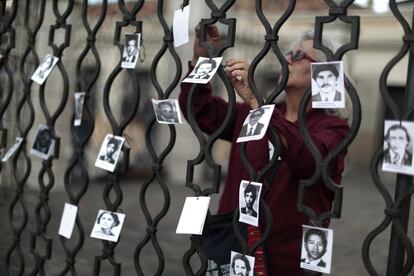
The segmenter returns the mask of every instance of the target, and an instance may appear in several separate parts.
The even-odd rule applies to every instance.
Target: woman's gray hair
[[[298,48],[300,48],[304,41],[309,40],[314,40],[314,34],[313,30],[307,29],[302,32],[298,38],[293,43],[291,49]],[[326,62],[327,60],[326,54],[322,51],[316,49],[317,53],[317,61],[322,62]],[[332,50],[333,50],[333,43],[329,40],[322,38],[322,44]]]

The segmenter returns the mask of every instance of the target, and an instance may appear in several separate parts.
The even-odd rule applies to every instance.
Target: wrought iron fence
[[[12,164],[16,190],[9,209],[9,217],[13,238],[7,251],[6,261],[7,275],[48,275],[45,267],[48,260],[53,259],[52,245],[57,246],[48,234],[48,226],[51,216],[48,200],[55,182],[53,164],[62,146],[55,130],[55,125],[67,104],[70,91],[86,91],[85,106],[86,120],[83,125],[83,132],[73,126],[74,115],[68,124],[72,137],[74,154],[65,171],[64,183],[70,204],[79,205],[89,186],[89,176],[85,150],[95,128],[95,115],[91,109],[92,89],[100,76],[102,55],[97,50],[96,43],[101,27],[108,15],[108,0],[102,0],[94,27],[90,18],[90,1],[82,0],[81,19],[87,35],[85,45],[76,62],[75,84],[71,85],[62,57],[70,42],[73,33],[67,21],[73,14],[74,0],[66,1],[64,13],[60,12],[61,1],[56,0],[47,3],[43,0],[33,1],[13,0],[9,11],[5,7],[5,1],[1,1],[1,13],[0,38],[3,43],[0,53],[3,57],[0,64],[8,81],[1,86],[0,118],[7,111],[14,89],[14,80],[19,78],[23,85],[23,91],[15,94],[17,98],[17,133],[24,141],[13,158]],[[33,86],[30,75],[40,62],[36,42],[43,23],[48,3],[52,4],[52,9],[56,22],[50,26],[49,43],[54,55],[60,58],[57,67],[63,81],[60,86],[62,96],[55,111],[49,110],[44,85],[40,86],[40,108],[56,142],[53,155],[42,163],[38,176],[39,193],[35,211],[35,230],[32,235],[30,250],[22,247],[21,237],[26,228],[30,216],[24,194],[33,163],[29,154],[28,135],[34,125],[35,113],[31,97]],[[299,122],[301,134],[317,165],[311,178],[301,181],[298,198],[298,207],[316,226],[322,226],[324,221],[341,217],[342,188],[333,181],[328,172],[331,163],[353,140],[358,131],[361,120],[361,108],[357,92],[351,81],[346,81],[353,112],[351,128],[346,137],[326,156],[322,156],[314,144],[306,127],[306,108],[312,95],[309,88],[300,105]],[[138,201],[145,217],[146,233],[142,240],[134,242],[135,251],[132,257],[137,275],[144,275],[141,257],[144,248],[151,244],[156,253],[158,261],[155,275],[167,275],[164,252],[157,236],[158,225],[168,212],[170,204],[170,189],[162,172],[164,160],[173,149],[176,137],[176,128],[170,124],[168,144],[158,152],[151,134],[156,123],[153,118],[146,130],[146,145],[152,160],[152,172],[140,188]],[[249,69],[249,86],[260,105],[269,104],[280,98],[289,76],[287,63],[279,45],[279,31],[295,10],[296,0],[290,0],[287,8],[273,26],[264,15],[262,0],[255,0],[256,13],[265,30],[262,50],[255,57]],[[212,150],[215,143],[231,122],[236,102],[235,93],[221,65],[217,74],[226,89],[229,105],[224,122],[210,135],[203,134],[192,111],[194,95],[198,93],[199,85],[192,85],[187,105],[189,124],[197,138],[201,150],[196,158],[188,161],[186,181],[185,185],[197,196],[218,194],[221,180],[221,167],[213,157]],[[407,261],[399,255],[400,264],[395,268],[390,254],[390,275],[407,275],[413,266],[413,253],[412,244],[406,233],[408,216],[401,206],[408,203],[412,193],[411,177],[399,176],[401,189],[394,202],[385,190],[377,172],[378,163],[381,159],[382,150],[374,157],[372,168],[374,181],[383,195],[387,205],[385,221],[367,239],[364,245],[364,261],[370,274],[378,275],[369,259],[369,247],[372,240],[392,222],[397,247],[405,247],[396,251],[407,252]],[[345,0],[338,3],[331,0],[325,0],[330,15],[316,17],[314,47],[324,52],[330,61],[340,61],[346,52],[358,48],[359,30],[359,17],[346,14],[353,0]],[[164,33],[160,49],[152,61],[150,76],[159,100],[169,98],[182,77],[182,64],[173,44],[172,27],[168,25],[164,13],[165,1],[159,0],[157,4],[157,14]],[[201,46],[207,49],[210,58],[222,56],[227,49],[235,45],[236,18],[227,18],[226,14],[235,4],[235,0],[224,1],[220,7],[213,0],[204,0],[211,12],[211,17],[202,19],[200,32]],[[107,120],[111,126],[113,135],[123,136],[125,130],[136,115],[142,94],[134,70],[126,69],[128,79],[133,85],[133,97],[127,99],[132,102],[121,121],[116,119],[110,99],[111,95],[121,92],[113,90],[113,84],[123,71],[120,59],[106,81],[102,100]],[[386,78],[393,66],[412,48],[413,36],[410,26],[401,16],[395,0],[390,0],[390,8],[405,30],[404,43],[400,52],[385,69],[380,84],[382,95],[397,119],[412,119],[410,100],[402,115],[389,97],[386,88]],[[122,210],[123,194],[121,182],[129,165],[130,145],[124,145],[121,166],[113,173],[107,173],[102,197],[108,210],[117,211]],[[142,33],[146,23],[136,19],[143,8],[144,0],[127,1],[118,0],[118,8],[123,18],[114,25],[114,44],[122,55],[123,45],[121,36],[125,29],[132,26],[135,32]],[[269,96],[258,88],[253,78],[258,66],[269,52],[274,53],[282,68],[281,78]],[[75,229],[78,233],[77,240],[74,244],[68,244],[65,238],[60,239],[66,258],[59,275],[79,275],[76,265],[78,254],[84,247],[85,235],[84,222],[77,215]],[[203,275],[207,267],[207,258],[202,249],[203,236],[192,235],[190,247],[183,257],[183,267],[187,275]],[[342,46],[335,52],[322,43],[324,25],[338,20],[351,25],[350,42]],[[319,214],[305,203],[306,189],[321,182],[335,194],[332,210]],[[265,176],[274,166],[280,153],[281,143],[276,129],[270,126],[270,138],[276,149],[272,159],[264,168],[256,172],[247,157],[245,144],[241,149],[242,160],[251,180],[261,182]],[[233,226],[245,254],[253,255],[269,236],[271,226],[282,222],[272,220],[271,212],[264,199],[260,197],[260,209],[264,211],[266,226],[259,241],[250,247],[237,230],[238,211],[234,213]],[[19,61],[19,76],[13,75],[10,68],[9,51],[14,48],[16,15],[23,17],[27,45]],[[116,243],[102,241],[102,253],[94,258],[93,275],[102,275],[101,263],[106,262],[113,268],[112,275],[122,275],[122,264],[117,258]],[[168,52],[174,59],[173,79],[164,91],[156,74],[159,62]],[[227,27],[226,39],[217,48],[207,43],[206,27],[213,24],[220,24]],[[160,212],[152,216],[147,203],[149,188],[157,185],[162,189],[163,197]],[[213,174],[206,189],[196,182],[196,167],[205,161]],[[89,57],[95,61],[92,71],[93,79],[87,79],[83,73],[85,60]],[[6,148],[7,126],[0,119],[0,151]],[[57,30],[64,31],[66,40],[60,44],[54,41]],[[33,267],[28,266],[25,251],[30,251],[34,261]],[[200,266],[195,268],[191,259],[197,254]],[[44,242],[46,250],[42,252],[36,247]],[[190,1],[184,0],[181,5],[186,6]],[[411,92],[411,80],[406,89]],[[30,56],[35,60],[34,64],[29,62]],[[74,177],[80,171],[81,177]],[[410,70],[408,79],[412,80]]]
[[[386,275],[408,275],[412,269],[414,262],[414,250],[412,241],[407,234],[411,197],[414,192],[413,187],[413,180],[412,176],[403,174],[398,174],[396,180],[396,184],[394,200],[380,176],[380,165],[383,160],[384,150],[382,144],[371,160],[371,175],[376,187],[385,201],[384,218],[380,225],[370,232],[364,241],[362,250],[362,254],[365,267],[370,275],[380,275],[373,263],[370,256],[374,255],[370,250],[373,241],[388,228],[388,226],[392,225]],[[412,1],[400,1],[390,0],[389,6],[393,14],[403,28],[404,34],[400,51],[393,57],[385,67],[381,75],[379,85],[381,94],[386,105],[391,110],[393,120],[404,121],[412,121],[413,117],[413,76],[414,72],[413,67],[413,23],[410,25],[404,17],[401,11],[401,6],[414,2]],[[409,61],[407,71],[407,82],[405,87],[404,100],[403,106],[398,106],[395,100],[391,95],[387,82],[388,77],[391,71],[408,53]]]

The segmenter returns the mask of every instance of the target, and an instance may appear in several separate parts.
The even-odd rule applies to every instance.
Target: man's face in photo
[[[252,113],[249,119],[249,123],[252,127],[253,126],[259,121],[262,116],[263,115],[259,112],[256,112]]]
[[[173,110],[172,106],[169,104],[165,103],[163,104],[159,104],[160,112],[163,117],[168,118],[172,118],[174,117]]]
[[[336,90],[336,83],[337,79],[334,73],[328,70],[326,71],[320,71],[316,78],[316,82],[320,90],[323,94],[327,94],[332,93]]]
[[[247,270],[246,265],[243,260],[239,259],[237,259],[234,264],[234,274],[237,276],[247,276]]]
[[[405,151],[407,146],[408,146],[408,141],[406,133],[403,129],[397,129],[399,128],[392,130],[390,130],[388,140],[389,138],[389,146],[392,151],[396,152],[401,153]]]
[[[322,237],[316,234],[311,234],[305,244],[306,250],[308,254],[308,258],[309,257],[314,260],[317,259],[321,258],[325,252],[325,247],[323,242]]]
[[[132,39],[127,42],[127,52],[128,56],[131,56],[135,54],[136,48],[136,41]]]
[[[244,195],[246,206],[248,209],[252,209],[253,205],[253,204],[255,200],[254,196],[252,192],[248,192],[244,194]]]
[[[205,64],[201,64],[198,68],[196,74],[196,76],[201,77],[202,77],[209,74],[211,72],[212,68],[212,64],[208,63],[203,63]]]

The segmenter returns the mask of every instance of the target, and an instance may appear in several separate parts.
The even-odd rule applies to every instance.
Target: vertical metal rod
[[[404,264],[405,250],[404,246],[397,234],[393,224],[391,232],[387,271],[387,276],[400,275]],[[407,84],[405,90],[405,101],[406,106],[405,111],[409,110],[409,107],[414,105],[414,46],[412,43],[411,46],[409,56],[409,60],[407,78]],[[397,174],[397,182],[395,192],[395,197],[394,202],[406,194],[407,194],[413,181],[413,177],[407,175]],[[401,204],[399,209],[401,212],[400,223],[405,233],[407,233],[409,217],[411,196],[408,196]],[[407,118],[409,114],[404,114],[405,116],[401,119],[413,119],[411,118]],[[412,26],[414,26],[414,15],[413,18]]]

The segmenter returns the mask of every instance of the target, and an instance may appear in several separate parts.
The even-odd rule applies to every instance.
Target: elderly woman
[[[271,183],[266,183],[267,176],[263,184],[269,188],[265,200],[272,213],[273,223],[269,237],[266,241],[264,253],[261,249],[256,252],[255,272],[259,273],[260,257],[264,254],[267,261],[268,275],[303,275],[300,265],[300,255],[302,232],[302,225],[310,223],[308,218],[297,210],[297,203],[299,180],[309,178],[315,170],[315,160],[305,144],[298,125],[298,113],[301,100],[311,83],[310,63],[326,60],[323,53],[313,48],[313,32],[307,31],[297,40],[286,57],[289,69],[289,76],[285,89],[286,94],[284,102],[276,105],[269,125],[276,130],[282,143],[282,148],[280,154],[281,162],[278,172]],[[231,145],[226,183],[220,199],[218,213],[225,214],[233,212],[239,203],[238,192],[241,180],[250,180],[249,175],[241,160],[241,144],[236,142],[245,119],[251,110],[258,107],[258,102],[248,87],[247,78],[249,66],[244,60],[232,58],[226,61],[227,73],[238,95],[243,99],[243,103],[236,103],[233,120],[219,138],[229,141]],[[321,109],[313,109],[308,105],[306,116],[306,124],[312,140],[324,157],[348,134],[349,127],[346,121],[336,116],[329,115]],[[211,86],[208,84],[200,87],[193,99],[193,109],[199,126],[204,132],[211,134],[223,123],[228,106],[227,102],[219,97],[212,96]],[[331,210],[333,197],[333,193],[320,182],[306,190],[306,204],[318,213]],[[269,136],[260,140],[248,142],[246,146],[246,153],[250,163],[257,172],[269,162]],[[330,164],[330,174],[334,181],[339,184],[344,167],[344,152]],[[191,84],[182,83],[179,101],[183,113],[187,116],[187,101]],[[192,61],[189,69],[190,73],[199,57],[208,55],[206,51],[199,46],[199,40],[196,34]],[[207,30],[209,40],[214,43],[219,41],[219,35],[216,27],[210,25]],[[249,235],[258,230],[248,226]],[[260,227],[264,226],[262,217]]]

